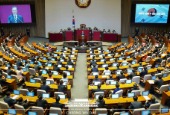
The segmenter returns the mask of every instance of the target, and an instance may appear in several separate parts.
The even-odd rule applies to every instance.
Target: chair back
[[[151,76],[152,75],[148,74],[144,76],[144,83],[148,80],[152,79],[151,78]]]
[[[42,80],[39,78],[33,78],[37,83],[41,83]]]
[[[57,97],[59,95],[64,95],[64,93],[62,92],[54,92],[54,97]]]
[[[27,95],[28,89],[20,89],[20,94],[23,94],[21,95],[26,96]]]
[[[107,109],[105,108],[96,108],[95,111],[95,115],[103,114],[107,114],[105,115],[109,114],[107,113]]]
[[[128,78],[122,78],[124,79],[120,79],[119,82],[121,83],[125,83],[127,79]]]
[[[8,104],[4,102],[0,101],[0,110],[4,111],[2,112],[7,112],[9,108]]]
[[[94,95],[95,98],[97,96],[95,95],[100,95],[104,96],[104,92],[95,92]]]
[[[140,83],[140,76],[135,76],[132,78],[132,82],[134,82],[138,84]]]
[[[33,111],[37,113],[37,115],[44,115],[44,111],[42,107],[32,106],[30,111]]]
[[[62,111],[61,108],[55,107],[50,107],[50,113],[55,113],[56,114],[57,112],[58,115],[62,115]]]
[[[47,92],[44,90],[38,89],[37,91],[37,95],[41,95]]]
[[[14,106],[18,115],[19,114],[25,115],[25,110],[23,106],[16,104]]]
[[[131,92],[135,94],[137,96],[139,96],[141,91],[139,90],[132,90]]]
[[[156,104],[152,104],[149,106],[149,110],[151,110],[151,113],[158,113],[160,109],[160,103],[154,103]]]
[[[29,71],[30,75],[35,75],[36,73],[35,69],[31,68],[29,68]]]
[[[138,109],[134,109],[132,115],[141,115],[142,110],[145,110],[145,108],[140,108]]]
[[[120,90],[115,93],[120,95],[118,96],[121,97],[122,97],[123,91],[124,90]]]
[[[169,86],[170,85],[162,85],[159,90],[159,92],[161,95],[163,91],[168,91],[169,89],[168,90]]]

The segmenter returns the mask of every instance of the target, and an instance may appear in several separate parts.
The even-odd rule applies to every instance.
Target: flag
[[[75,27],[75,20],[74,15],[72,19],[72,25],[74,29]]]

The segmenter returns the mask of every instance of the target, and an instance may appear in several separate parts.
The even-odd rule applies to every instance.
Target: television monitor
[[[97,72],[92,72],[92,74],[93,76],[98,75],[100,74]]]
[[[36,83],[36,80],[34,79],[30,79],[31,84],[32,83]]]
[[[29,24],[35,22],[35,8],[34,4],[30,3],[12,3],[6,4],[8,3],[2,3],[0,6],[0,24]]]
[[[50,96],[50,95],[46,93],[41,95],[43,96],[41,97],[45,98],[49,98]]]
[[[98,99],[100,95],[96,95],[95,97],[96,101]]]
[[[163,77],[167,77],[168,75],[168,73],[165,73],[164,72]]]
[[[34,112],[30,111],[29,110],[28,115],[37,115],[37,112]]]
[[[127,112],[121,112],[120,115],[131,115]]]
[[[53,75],[58,75],[58,72],[57,71],[53,71]]]
[[[50,85],[51,83],[51,81],[47,80],[46,81],[46,85]]]
[[[113,63],[113,66],[116,67],[117,65],[117,63]]]
[[[8,114],[12,115],[16,115],[16,110],[14,109],[8,109]]]
[[[126,84],[128,84],[132,83],[132,80],[126,80]]]
[[[94,85],[98,85],[102,83],[100,82],[95,81],[94,84]]]
[[[128,97],[130,98],[135,96],[135,93],[128,93]]]
[[[46,70],[42,70],[42,74],[47,74],[47,71]]]
[[[112,94],[112,98],[115,99],[119,98],[119,94]]]
[[[64,71],[62,72],[67,74],[67,76],[70,76],[72,74],[68,71]]]
[[[29,96],[33,97],[34,96],[34,92],[27,92],[27,96]]]
[[[152,80],[156,80],[156,76],[154,76],[156,75],[152,76]]]
[[[13,77],[9,75],[8,74],[7,78],[10,79]]]
[[[61,94],[57,95],[61,98],[59,99],[65,99],[67,97],[65,95]]]
[[[142,96],[148,96],[149,95],[149,91],[143,91],[142,94]]]
[[[56,113],[49,113],[49,115],[59,115]]]
[[[161,113],[168,113],[169,112],[169,108],[165,107],[166,108],[161,108]]]
[[[13,90],[13,92],[15,95],[19,95],[20,93],[20,91],[18,90]]]
[[[168,20],[169,4],[136,4],[135,22],[136,23],[167,23],[168,21]]]
[[[50,63],[47,65],[51,67],[53,65]]]
[[[142,110],[141,115],[149,115],[151,113],[150,110]]]
[[[136,64],[136,62],[134,61],[132,61],[132,65]]]

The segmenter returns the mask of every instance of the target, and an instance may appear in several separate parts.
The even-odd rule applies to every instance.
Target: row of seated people
[[[90,97],[93,96],[93,98],[95,98],[94,94],[99,91],[103,91],[102,96],[104,96],[105,98],[109,98],[113,97],[110,95],[113,91],[113,95],[118,89],[118,93],[120,89],[118,86],[120,86],[115,84],[118,82],[114,82],[119,80],[119,81],[121,84],[120,79],[128,78],[127,79],[123,81],[125,83],[130,80],[132,79],[131,83],[133,80],[133,77],[137,77],[138,75],[139,80],[136,82],[136,80],[134,80],[136,83],[141,83],[139,82],[144,80],[142,79],[149,74],[151,78],[147,77],[150,79],[153,79],[155,83],[154,83],[158,88],[154,87],[156,89],[157,89],[162,86],[163,84],[162,80],[163,76],[164,78],[168,77],[169,73],[165,72],[169,70],[169,69],[165,67],[166,65],[167,64],[161,65],[161,61],[162,59],[160,55],[156,62],[155,60],[155,63],[157,64],[149,65],[148,61],[147,63],[141,62],[142,60],[137,61],[133,62],[133,59],[135,59],[134,54],[130,55],[132,56],[127,56],[126,57],[125,52],[121,52],[112,55],[112,53],[107,51],[102,51],[98,50],[98,52],[92,51],[88,51],[92,53],[92,55],[90,54],[86,54],[89,56],[87,57],[90,61],[86,64],[89,64],[88,68],[89,67],[93,67],[90,69],[89,75],[92,75],[96,77],[92,77],[90,78],[94,80],[90,82],[89,81],[89,85],[93,85],[102,84],[97,86],[99,88],[92,89],[92,95],[90,95]],[[117,59],[116,58],[120,57],[121,55],[121,59],[119,60],[130,58],[132,58],[131,63],[127,63],[126,65],[123,64],[123,61],[127,62],[127,60],[120,61]],[[110,89],[109,84],[112,85],[112,83],[116,86],[116,87],[117,88],[111,87],[115,90],[109,91],[107,91],[109,94],[107,94],[104,90]],[[128,94],[126,91],[126,93],[120,92],[123,93],[123,96],[128,96],[129,91],[131,91],[132,90],[128,90]],[[164,71],[159,70],[158,67],[162,66]],[[107,67],[110,65],[117,67],[113,69],[111,67]],[[121,68],[120,66],[127,66],[128,64],[128,67],[126,68]],[[140,62],[137,66],[133,67],[134,64],[137,64],[137,62]],[[116,53],[121,47],[121,46],[115,50]],[[156,71],[149,71],[155,68],[157,68]],[[113,82],[106,82],[107,80],[109,80],[107,81],[113,80]],[[154,45],[152,50],[149,51],[153,52],[154,50]],[[108,84],[109,89],[107,89],[107,84]],[[130,66],[131,70],[129,72],[129,68]],[[137,86],[138,85],[134,84],[134,89],[136,85]],[[140,91],[139,90],[138,95],[140,95]],[[160,75],[158,76],[154,76],[158,74]],[[115,65],[112,63],[116,63]],[[144,82],[147,80],[146,78]],[[101,64],[102,66],[98,65]],[[166,57],[163,58],[166,59]],[[167,89],[164,90],[167,91]],[[140,52],[143,53],[145,52]],[[120,56],[115,56],[118,55]],[[91,57],[93,58],[88,58]],[[114,60],[113,62],[111,61]],[[120,70],[122,71],[117,71]],[[99,74],[99,79],[98,77]],[[97,82],[96,84],[94,83]],[[135,95],[137,94],[136,92]],[[106,63],[106,67],[105,65]],[[102,68],[103,66],[103,70]],[[160,74],[161,72],[161,76]]]
[[[70,49],[63,48],[62,51],[58,51],[58,50],[47,53],[42,52],[39,50],[37,51],[41,52],[41,55],[37,56],[32,55],[28,60],[23,60],[19,58],[18,58],[14,64],[6,62],[6,61],[2,63],[1,68],[1,82],[2,87],[7,86],[9,91],[9,89],[13,89],[13,87],[8,87],[10,86],[8,82],[9,79],[13,79],[14,74],[17,82],[22,81],[24,81],[22,85],[24,89],[17,90],[13,91],[17,91],[21,93],[20,95],[22,95],[26,96],[27,94],[28,93],[36,95],[41,98],[43,96],[41,95],[37,95],[37,87],[36,85],[34,89],[28,87],[26,84],[31,83],[35,84],[40,83],[41,85],[38,90],[43,93],[48,94],[49,94],[49,98],[54,97],[56,91],[62,94],[67,98],[67,87],[70,83],[69,79],[68,79],[70,75],[74,76],[74,66],[75,68],[77,54],[73,51]],[[57,84],[57,88],[56,85],[52,91],[50,84]],[[24,73],[26,72],[29,73],[29,79],[27,79]],[[56,80],[56,75],[61,76],[60,78]],[[12,98],[17,98],[14,96],[12,96]],[[33,102],[30,99],[29,102]],[[23,93],[22,94],[23,91],[27,91]],[[51,106],[48,106],[48,110],[49,108]],[[35,71],[30,71],[30,70],[34,70]],[[1,94],[3,95],[3,91]],[[24,97],[24,101],[25,103],[25,99]],[[56,98],[56,102],[58,102],[57,100]],[[39,105],[33,104],[37,106]],[[57,89],[57,90],[54,89],[58,88]],[[32,47],[34,46],[29,46]],[[71,72],[70,70],[71,67]]]

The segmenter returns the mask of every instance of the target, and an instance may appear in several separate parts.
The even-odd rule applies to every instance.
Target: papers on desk
[[[143,96],[145,99],[146,101],[147,99],[147,101],[151,99],[147,96]]]
[[[16,99],[20,96],[18,95],[16,95],[12,97],[12,99]]]
[[[149,84],[154,84],[154,80],[148,80]]]

